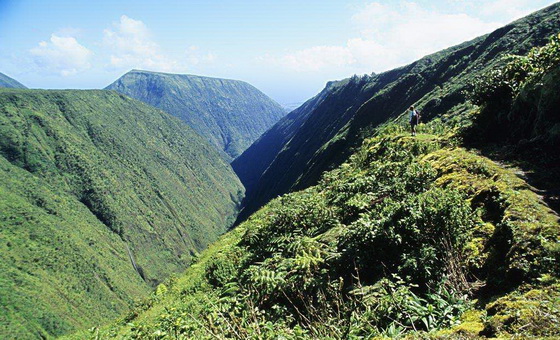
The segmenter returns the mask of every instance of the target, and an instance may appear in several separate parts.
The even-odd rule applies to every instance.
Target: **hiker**
[[[411,133],[414,137],[416,134],[416,126],[418,125],[419,121],[419,112],[414,109],[414,105],[409,108],[409,121],[411,128]]]

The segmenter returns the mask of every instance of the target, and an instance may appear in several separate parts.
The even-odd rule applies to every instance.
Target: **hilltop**
[[[225,159],[232,160],[242,152],[265,131],[285,115],[284,109],[278,104],[250,84],[241,81],[180,74],[172,74],[133,70],[124,75],[106,88],[114,90],[159,108],[181,119],[220,150],[224,151]]]

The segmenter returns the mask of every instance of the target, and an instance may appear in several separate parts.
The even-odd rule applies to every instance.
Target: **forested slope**
[[[329,89],[336,86],[337,82],[332,82],[320,93],[307,101],[302,105],[288,114],[262,135],[240,156],[232,161],[231,165],[238,175],[244,185],[247,192],[251,192],[257,184],[261,175],[274,160],[276,156],[295,134],[298,127],[302,125],[314,108],[322,102],[329,92]]]
[[[235,218],[243,187],[230,167],[206,141],[185,124],[166,113],[112,91],[57,91],[0,89],[0,159],[2,180],[0,184],[0,216],[2,228],[0,247],[1,266],[0,277],[2,304],[0,337],[10,337],[15,333],[20,338],[59,335],[91,323],[109,319],[130,307],[134,299],[140,297],[173,272],[182,271],[195,255],[229,227]]]

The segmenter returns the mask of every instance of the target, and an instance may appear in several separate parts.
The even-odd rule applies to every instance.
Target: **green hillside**
[[[526,56],[516,57],[474,81],[469,97],[478,104],[461,115],[448,114],[420,126],[417,136],[411,136],[406,119],[386,123],[374,130],[353,155],[336,169],[323,174],[317,185],[276,198],[204,251],[184,275],[159,286],[151,297],[114,323],[75,334],[69,338],[169,339],[435,339],[526,338],[555,339],[560,337],[560,217],[525,180],[521,169],[489,159],[478,150],[465,148],[465,140],[476,139],[483,127],[493,128],[506,112],[520,120],[523,128],[502,130],[499,147],[524,147],[529,142],[546,157],[558,160],[557,148],[559,110],[551,110],[559,105],[560,35],[555,35],[545,47],[533,50]],[[532,139],[520,145],[515,142],[523,136]]]
[[[405,337],[411,339],[473,339],[483,337],[560,337],[556,322],[560,316],[559,219],[515,172],[461,147],[454,131],[439,122],[424,126],[417,137],[409,137],[406,125],[391,124],[377,131],[377,137],[366,140],[360,149],[338,169],[324,174],[319,185],[275,199],[205,251],[183,276],[166,286],[160,286],[152,298],[112,325],[77,334],[77,338],[188,339],[276,339],[377,339]]]
[[[38,338],[62,334],[116,317],[172,273],[182,271],[191,261],[194,256],[227,229],[235,217],[244,190],[230,167],[206,141],[178,119],[142,103],[110,91],[57,91],[0,89],[0,218],[2,230],[0,237],[0,295],[2,302],[0,317],[0,338]]]
[[[14,79],[9,77],[6,75],[0,72],[0,88],[26,88],[25,86]]]
[[[532,46],[543,46],[550,36],[560,31],[560,4],[556,4],[486,35],[473,40],[425,57],[409,65],[379,74],[368,76],[357,76],[329,85],[315,98],[279,122],[232,163],[234,169],[246,187],[247,193],[241,219],[245,218],[271,199],[281,194],[316,184],[322,173],[339,165],[354,151],[377,125],[400,116],[410,105],[416,105],[422,111],[424,122],[449,112],[461,114],[467,109],[465,93],[470,83],[486,72],[504,63],[499,57],[505,54],[526,54]]]
[[[129,72],[107,87],[161,109],[183,120],[202,136],[207,139],[220,150],[224,151],[228,160],[235,158],[242,152],[265,131],[284,116],[285,112],[280,105],[249,84],[241,81],[188,75],[169,74],[134,70]]]

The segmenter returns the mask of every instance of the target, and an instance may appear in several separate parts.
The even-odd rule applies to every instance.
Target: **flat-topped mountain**
[[[277,103],[251,85],[243,81],[214,78],[191,75],[158,73],[138,70],[134,70],[127,73],[105,89],[112,89],[161,109],[181,119],[220,150],[227,154],[226,158],[232,160],[240,154],[264,132],[285,115],[285,110]]]

